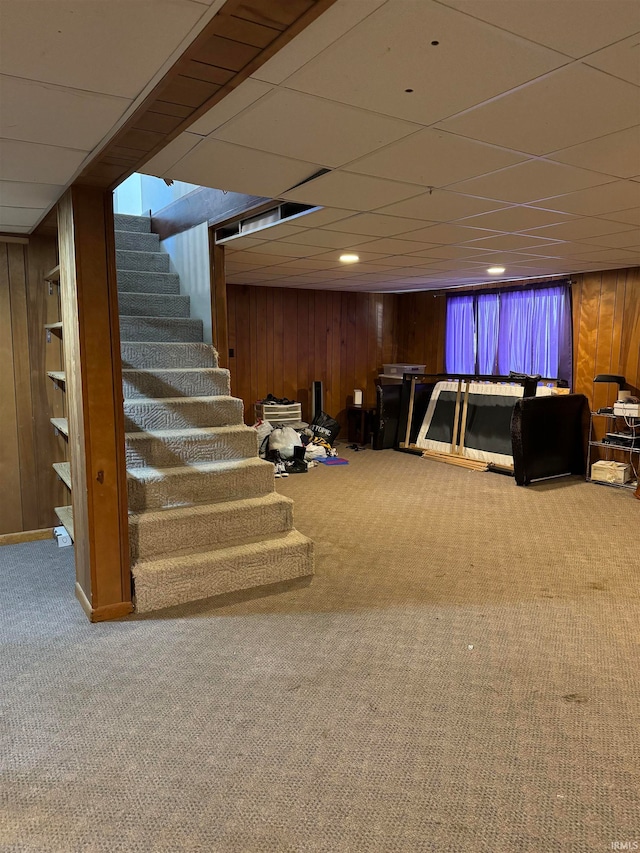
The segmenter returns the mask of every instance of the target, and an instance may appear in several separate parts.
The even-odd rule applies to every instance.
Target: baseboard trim
[[[14,533],[0,534],[0,546],[24,543],[24,542],[44,540],[53,538],[53,528],[48,528],[18,532]]]
[[[75,588],[75,594],[86,615],[92,623],[107,621],[123,618],[133,612],[133,606],[132,602],[119,602],[115,604],[107,605],[93,609],[81,586],[76,581]]]

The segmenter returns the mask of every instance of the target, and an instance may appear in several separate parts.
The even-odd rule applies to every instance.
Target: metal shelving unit
[[[631,490],[636,490],[638,486],[638,475],[640,467],[640,446],[631,447],[627,445],[617,444],[594,439],[594,418],[606,418],[614,424],[614,430],[619,421],[626,424],[624,417],[611,413],[591,412],[587,459],[587,472],[586,477],[587,481],[600,485]],[[635,474],[635,479],[624,484],[602,482],[591,478],[592,453],[592,447],[605,448],[605,459],[610,460],[613,452],[620,452],[628,454],[630,465]],[[640,419],[637,425],[637,436],[640,441]]]

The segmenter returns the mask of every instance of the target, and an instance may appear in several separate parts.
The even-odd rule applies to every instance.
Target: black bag
[[[332,417],[321,411],[314,418],[309,428],[313,433],[315,437],[322,439],[332,446],[340,431],[340,424]]]

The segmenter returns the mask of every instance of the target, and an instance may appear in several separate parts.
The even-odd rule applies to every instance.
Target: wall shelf
[[[594,418],[602,418],[612,425],[612,430],[616,429],[617,424],[628,424],[627,419],[613,413],[591,412],[587,460],[587,481],[599,485],[611,486],[631,490],[636,490],[638,486],[638,474],[640,466],[640,446],[617,444],[600,440],[595,437]],[[607,461],[611,459],[611,452],[624,453],[627,457],[636,478],[626,483],[611,483],[592,479],[591,475],[592,457],[592,448],[604,448]],[[640,437],[640,419],[631,419],[638,424],[632,428],[632,435]]]
[[[63,325],[61,321],[58,322],[44,325],[45,330],[61,338],[63,333]]]
[[[54,511],[61,522],[69,534],[72,540],[75,541],[73,515],[73,511],[71,506],[65,506],[63,507],[56,507]]]
[[[59,264],[54,267],[47,273],[44,275],[45,281],[55,283],[59,282],[60,278],[60,266]]]
[[[68,438],[68,422],[67,418],[51,418],[50,421],[54,428],[66,438]]]
[[[63,481],[70,491],[72,487],[71,481],[70,464],[69,462],[61,462],[59,463],[53,463],[53,468],[62,481]]]
[[[58,383],[66,383],[66,375],[64,371],[47,371],[47,375],[54,381]]]

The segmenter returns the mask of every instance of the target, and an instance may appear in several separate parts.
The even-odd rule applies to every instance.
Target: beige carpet
[[[640,568],[637,551],[640,503],[629,493],[568,478],[522,489],[507,477],[466,471],[390,451],[355,453],[345,449],[349,467],[320,468],[278,483],[278,491],[295,499],[295,527],[315,540],[317,573],[311,584],[261,599],[196,604],[115,624],[89,626],[71,598],[70,558],[48,542],[0,549],[2,667],[3,751],[1,851],[206,851],[240,853],[435,851],[441,853],[605,853],[616,842],[640,842],[640,595]]]

